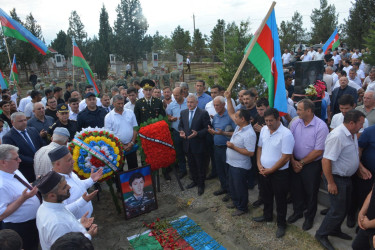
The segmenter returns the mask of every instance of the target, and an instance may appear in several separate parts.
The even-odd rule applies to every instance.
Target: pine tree
[[[68,35],[71,39],[75,39],[76,42],[82,53],[85,54],[85,43],[84,39],[88,38],[87,37],[87,34],[84,29],[85,27],[80,18],[77,12],[75,10],[71,12],[71,16],[69,18],[69,24]],[[70,48],[68,45],[67,48],[67,52],[69,52],[69,54],[72,54],[72,44],[70,44]]]
[[[189,31],[185,31],[179,24],[174,31],[171,36],[171,44],[173,51],[174,51],[184,56],[186,56],[188,53],[190,49],[190,41],[191,41],[190,37],[190,33]]]
[[[202,34],[199,29],[196,29],[194,32],[194,34],[192,44],[192,49],[196,57],[197,57],[201,58],[205,53],[205,46],[206,48],[205,40],[202,35]]]
[[[328,5],[326,0],[320,0],[320,9],[314,8],[310,17],[312,22],[311,39],[311,44],[323,43],[328,40],[328,39],[333,32],[337,26],[338,22],[338,15],[336,15],[336,10],[334,5]]]
[[[225,21],[222,19],[218,19],[217,23],[211,32],[209,45],[210,49],[215,61],[219,61],[218,54],[219,56],[219,53],[224,51],[224,39],[225,25]]]
[[[368,35],[368,36],[364,38],[365,42],[365,44],[369,50],[371,52],[364,55],[364,61],[369,64],[371,65],[375,65],[375,24],[373,24],[371,29],[369,30]]]

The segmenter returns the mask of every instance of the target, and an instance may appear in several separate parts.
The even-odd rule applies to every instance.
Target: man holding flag
[[[329,52],[334,50],[340,46],[340,42],[338,33],[337,28],[336,28],[332,34],[326,42],[322,48],[324,54],[328,54]]]

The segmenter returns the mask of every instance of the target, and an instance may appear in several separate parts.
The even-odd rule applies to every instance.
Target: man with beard
[[[39,233],[40,241],[42,249],[50,249],[51,245],[60,237],[70,232],[80,232],[90,239],[97,234],[98,229],[96,224],[93,224],[93,218],[87,218],[87,213],[81,217],[80,221],[66,208],[63,201],[70,197],[70,187],[64,177],[65,176],[60,175],[54,171],[51,171],[40,179],[37,184],[38,189],[42,195],[44,201],[37,211],[36,222]],[[56,151],[50,156],[59,158],[61,156],[58,150]]]

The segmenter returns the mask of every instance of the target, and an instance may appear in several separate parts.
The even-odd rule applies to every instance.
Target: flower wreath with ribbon
[[[176,153],[173,144],[171,133],[167,121],[160,115],[158,118],[150,119],[145,122],[141,124],[138,133],[140,140],[141,148],[140,152],[144,159],[145,157],[145,162],[150,165],[152,170],[154,171],[160,168],[164,168],[169,166],[176,161]]]
[[[110,131],[100,128],[94,128],[88,127],[77,133],[74,138],[68,146],[73,158],[74,163],[73,170],[81,179],[89,178],[93,168],[95,172],[101,168],[103,169],[103,175],[99,182],[102,182],[108,179],[116,172],[120,169],[124,162],[124,150],[121,141]]]

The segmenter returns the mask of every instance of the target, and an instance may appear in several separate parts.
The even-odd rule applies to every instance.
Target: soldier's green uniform
[[[99,79],[95,79],[95,82],[98,88],[100,93],[102,94],[102,87],[101,80]]]
[[[152,97],[151,100],[151,105],[148,105],[146,99],[144,98],[137,100],[135,104],[134,111],[138,124],[139,125],[144,122],[148,120],[150,118],[155,118],[159,116],[160,115],[165,116],[166,114],[163,105],[162,101],[160,99]]]
[[[145,192],[141,198],[139,199],[135,198],[135,196],[133,195],[127,199],[125,201],[125,205],[128,217],[133,217],[143,213],[146,212],[150,211],[156,208],[156,204],[153,193],[151,192]]]
[[[171,75],[171,78],[173,81],[175,83],[180,81],[180,72],[177,70],[173,70],[175,71],[172,71],[170,75]]]
[[[104,84],[105,90],[107,93],[110,93],[112,87],[114,87],[116,85],[114,81],[110,79],[107,79]]]
[[[80,79],[82,80],[78,83],[78,87],[77,92],[78,90],[82,97],[83,95],[84,97],[85,88],[88,84],[89,83],[85,80],[84,80]]]
[[[153,71],[151,75],[150,75],[149,79],[154,80],[157,85],[159,86],[160,75],[159,77],[158,73],[157,75],[153,69]]]
[[[170,86],[170,74],[168,73],[164,73],[162,76],[164,86]]]
[[[130,83],[134,83],[132,82],[136,81],[140,82],[141,81],[139,77],[134,74],[133,75],[130,79]],[[142,81],[144,80],[143,78]]]
[[[119,79],[116,84],[117,87],[123,86],[126,90],[128,88],[127,83],[128,82],[124,79]]]

